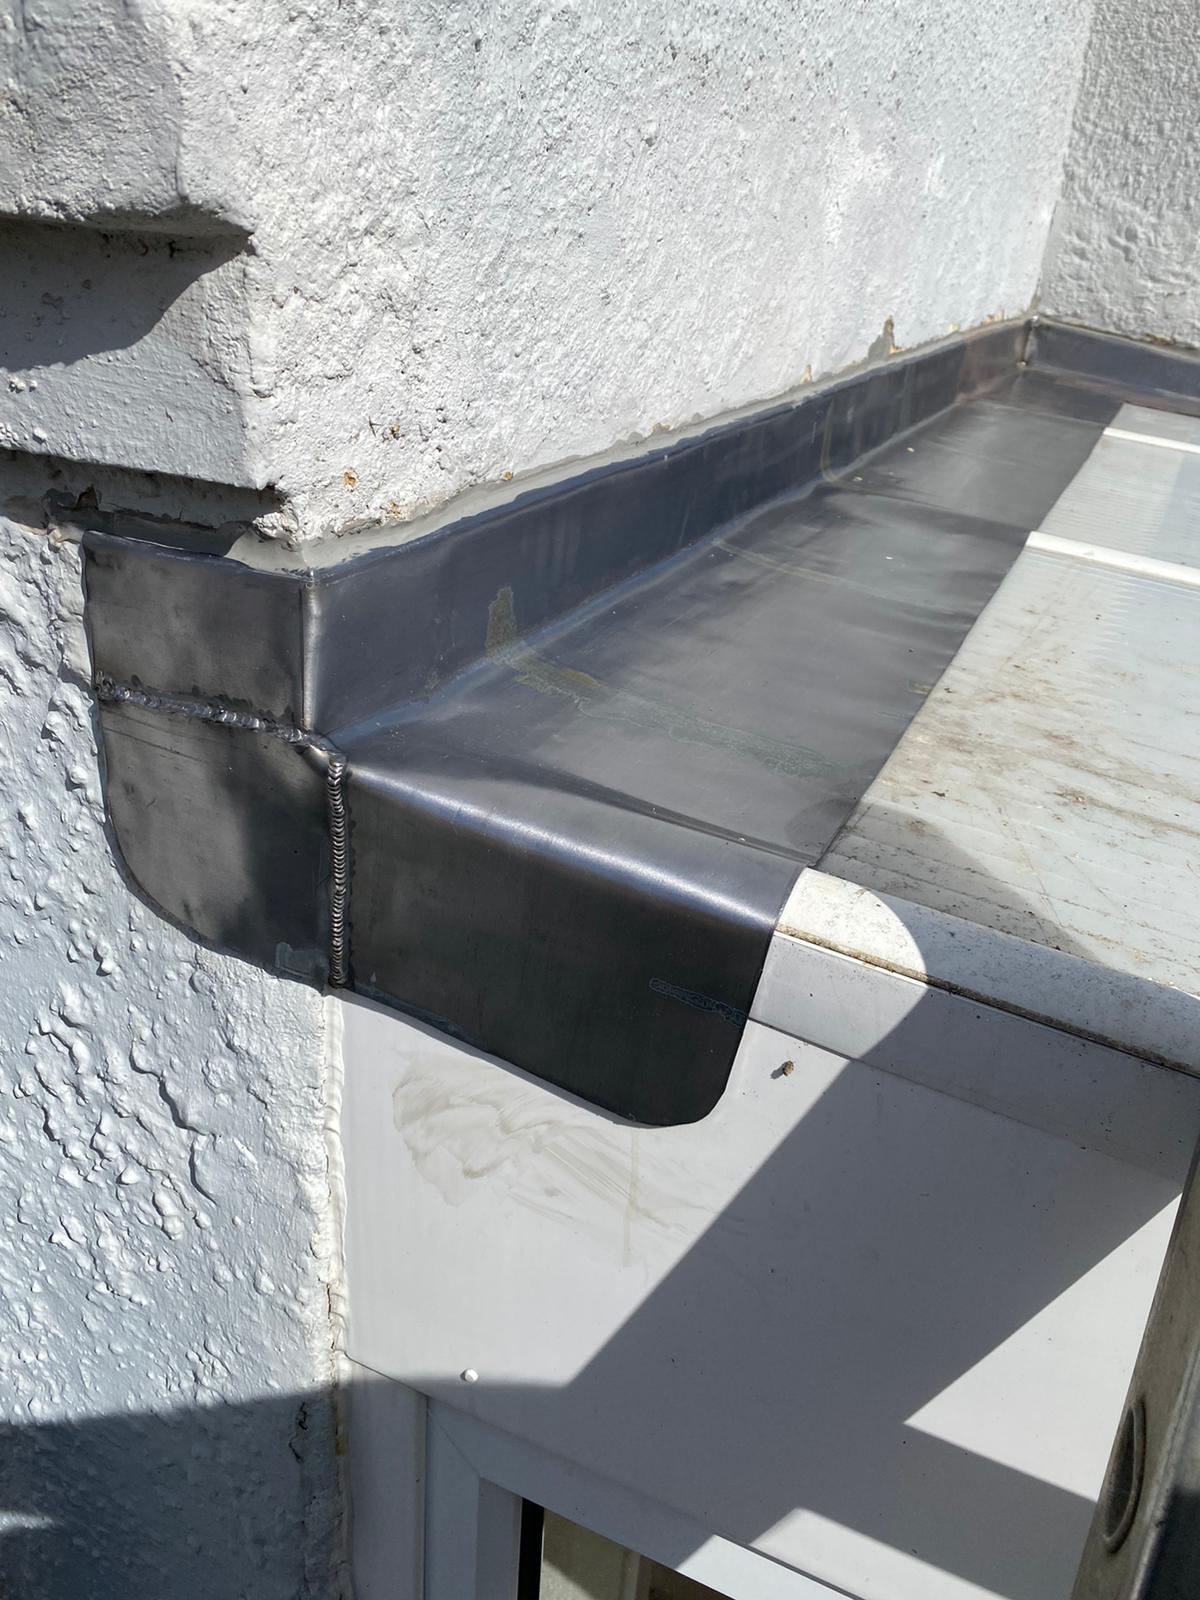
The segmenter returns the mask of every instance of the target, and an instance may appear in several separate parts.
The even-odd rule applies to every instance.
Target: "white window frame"
[[[351,1364],[351,1475],[355,1588],[360,1600],[516,1600],[523,1500],[530,1501],[702,1583],[733,1600],[846,1600],[843,1593],[754,1551],[713,1534],[685,1515],[453,1408]]]

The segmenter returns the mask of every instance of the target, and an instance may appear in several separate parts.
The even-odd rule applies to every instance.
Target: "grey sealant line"
[[[349,894],[349,819],[346,792],[347,761],[343,753],[321,735],[265,715],[238,710],[214,700],[187,697],[115,681],[109,674],[97,673],[94,692],[102,703],[126,705],[150,711],[266,735],[302,751],[310,752],[324,763],[327,820],[331,853],[329,900],[329,981],[332,986],[345,987],[349,974],[349,951],[347,917]]]

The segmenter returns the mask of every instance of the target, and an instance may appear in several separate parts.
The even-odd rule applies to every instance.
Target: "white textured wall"
[[[22,1600],[329,1600],[338,1553],[335,1445],[327,1386],[334,1370],[331,1301],[337,1279],[326,1164],[322,1002],[315,993],[201,949],[142,905],[121,880],[105,835],[94,744],[77,549],[0,521],[0,1287],[0,1592]]]
[[[81,270],[64,302],[72,355],[59,354],[60,317],[13,356],[18,389],[0,390],[0,434],[13,446],[132,466],[279,486],[300,536],[439,503],[461,488],[767,397],[863,356],[889,319],[906,347],[1030,304],[1057,190],[1092,0],[716,0],[682,7],[671,0],[424,0],[332,6],[233,0],[8,0],[8,116],[0,123],[1,215],[107,228],[196,231],[206,244],[162,263],[173,297],[160,315],[153,272],[136,277],[117,339],[96,338],[93,307],[113,278]],[[119,124],[88,110],[97,98],[141,108]],[[172,151],[170,163],[145,159],[146,126]]]
[[[1076,111],[1062,193],[1047,254],[1041,307],[1051,315],[1126,334],[1200,347],[1200,5],[1196,0],[1099,0]]]

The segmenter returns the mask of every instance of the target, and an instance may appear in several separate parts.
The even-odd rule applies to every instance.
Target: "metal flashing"
[[[349,883],[348,819],[345,795],[346,759],[330,742],[293,724],[279,721],[268,715],[239,710],[225,703],[200,700],[119,683],[99,672],[94,684],[97,701],[103,706],[124,706],[268,736],[315,759],[324,769],[330,855],[328,956],[328,983],[343,987],[348,977],[348,952],[346,918]]]
[[[262,571],[230,558],[94,531],[84,537],[89,614],[113,831],[136,882],[169,913],[208,941],[313,981],[345,982],[624,1118],[665,1125],[703,1118],[723,1091],[774,929],[797,872],[822,858],[1020,551],[1118,411],[1103,385],[1021,367],[1026,327],[1011,323],[890,362],[690,438],[544,486],[427,535],[301,572]]]
[[[1200,351],[1161,342],[1141,341],[1052,320],[1034,318],[1027,359],[1036,368],[1065,375],[1078,382],[1104,386],[1137,399],[1142,406],[1200,415]]]

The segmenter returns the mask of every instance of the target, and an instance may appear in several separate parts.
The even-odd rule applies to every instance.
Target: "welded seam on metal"
[[[348,822],[345,778],[347,767],[346,758],[339,752],[329,749],[326,775],[327,817],[331,848],[329,966],[329,982],[340,988],[347,983],[349,954],[346,915],[349,886]]]
[[[347,918],[350,867],[346,786],[347,761],[343,753],[322,736],[268,716],[241,711],[215,701],[192,698],[118,682],[103,672],[94,678],[97,700],[268,735],[300,750],[309,750],[324,759],[327,824],[331,850],[331,867],[329,897],[329,981],[332,986],[345,986],[349,972],[349,940]]]

